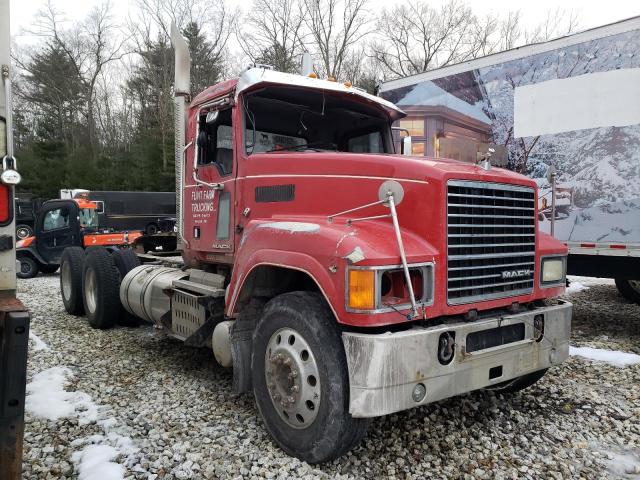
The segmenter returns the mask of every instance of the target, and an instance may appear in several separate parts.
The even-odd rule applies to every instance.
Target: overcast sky
[[[479,14],[494,12],[498,13],[510,10],[521,10],[525,26],[530,27],[539,23],[545,18],[547,11],[560,7],[578,12],[582,29],[591,28],[631,17],[640,15],[640,0],[564,0],[560,2],[556,0],[469,0],[468,4]],[[34,15],[44,4],[46,0],[11,0],[12,33],[18,42],[28,39],[21,38],[21,32],[29,28]],[[66,12],[68,19],[72,21],[83,18],[93,5],[102,4],[102,0],[53,0],[58,9]],[[408,0],[370,0],[370,9],[374,14],[376,10],[396,4],[403,3]],[[126,0],[112,0],[114,12],[118,17],[126,17],[128,8],[131,2]],[[251,4],[249,0],[228,0],[228,4],[235,4],[244,7]],[[434,6],[440,5],[447,0],[432,0],[428,3]]]

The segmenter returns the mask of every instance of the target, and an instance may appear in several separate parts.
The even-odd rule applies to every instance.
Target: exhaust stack
[[[191,60],[187,42],[180,32],[177,26],[172,21],[170,34],[172,46],[174,50],[175,60],[174,91],[175,162],[176,202],[178,241],[179,247],[183,242],[183,200],[184,156],[186,132],[186,107],[190,97],[190,74]]]

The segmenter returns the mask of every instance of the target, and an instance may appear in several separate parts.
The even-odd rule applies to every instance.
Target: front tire
[[[16,277],[23,279],[27,279],[36,277],[39,271],[39,267],[37,262],[32,258],[28,256],[19,256],[18,260],[20,264],[20,269],[16,273]]]
[[[120,275],[112,257],[105,248],[96,248],[86,253],[83,271],[83,304],[90,325],[97,329],[108,329],[115,325],[121,315],[122,309],[119,297]]]
[[[61,257],[60,274],[60,287],[62,299],[65,309],[69,314],[76,315],[80,315],[84,314],[83,294],[83,267],[85,256],[84,250],[80,247],[68,247],[63,252]]]
[[[617,288],[623,297],[632,302],[640,304],[640,280],[634,280],[622,279],[616,278],[615,283]]]
[[[292,292],[278,296],[268,302],[254,333],[252,355],[253,388],[257,405],[267,430],[282,449],[289,454],[311,463],[325,462],[341,456],[359,443],[367,432],[368,420],[353,418],[349,413],[349,381],[345,354],[341,336],[334,317],[323,298],[319,294],[308,292]]]

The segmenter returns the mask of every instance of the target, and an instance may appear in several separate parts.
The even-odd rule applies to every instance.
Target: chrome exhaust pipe
[[[176,222],[179,248],[184,241],[183,230],[183,223],[184,161],[187,117],[187,103],[190,99],[190,74],[191,60],[187,43],[174,22],[172,21],[170,35],[175,57],[174,94],[175,161],[176,203]]]

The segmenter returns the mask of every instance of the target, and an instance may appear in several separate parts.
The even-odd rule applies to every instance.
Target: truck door
[[[67,247],[80,244],[80,228],[78,215],[79,213],[77,205],[74,201],[64,201],[60,202],[53,202],[45,204],[39,213],[36,225],[36,246],[39,253],[46,262],[53,264],[58,264],[63,251]]]
[[[185,232],[191,239],[192,245],[196,250],[213,252],[226,253],[233,251],[234,221],[233,205],[235,190],[235,177],[234,130],[232,124],[233,108],[227,108],[214,110],[205,108],[198,112],[198,125],[196,130],[194,172],[193,181],[185,193],[185,216],[190,217],[185,224],[191,231]]]

